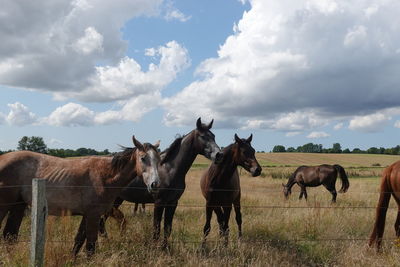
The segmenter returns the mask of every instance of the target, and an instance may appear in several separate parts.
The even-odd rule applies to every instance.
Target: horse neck
[[[134,163],[130,161],[124,167],[119,170],[113,171],[112,178],[107,181],[107,185],[113,187],[121,187],[121,188],[126,186],[137,176],[137,172],[135,168],[132,167],[136,165]],[[135,161],[135,159],[132,160]]]
[[[163,165],[167,170],[170,175],[168,176],[173,178],[175,183],[185,183],[185,175],[189,170],[199,152],[195,150],[192,134],[189,134],[183,138],[180,145],[179,150],[175,157],[167,162]]]
[[[212,164],[211,168],[213,169],[212,174],[210,178],[212,179],[212,184],[216,185],[217,184],[226,184],[227,181],[230,181],[232,176],[237,168],[238,164],[234,159],[233,145],[226,148],[228,149],[224,149],[223,154],[224,154],[224,158],[222,162],[218,164]]]

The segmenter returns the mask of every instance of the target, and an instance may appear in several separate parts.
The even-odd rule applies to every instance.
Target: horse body
[[[76,256],[87,237],[87,249],[88,255],[94,253],[100,216],[108,211],[112,206],[114,200],[120,192],[137,174],[141,174],[145,177],[147,182],[154,186],[159,180],[157,168],[159,157],[155,146],[148,144],[143,145],[133,138],[136,148],[128,150],[111,158],[103,157],[88,157],[72,159],[64,159],[28,151],[11,152],[0,156],[0,224],[6,215],[9,214],[3,233],[4,237],[16,238],[26,205],[30,205],[32,200],[31,186],[33,177],[46,179],[46,195],[49,215],[82,215],[83,219],[75,241],[74,251]]]
[[[223,149],[223,157],[222,162],[217,164],[212,163],[201,178],[200,185],[202,193],[206,200],[206,222],[204,228],[204,243],[211,228],[211,220],[213,211],[216,213],[221,235],[225,236],[227,242],[229,231],[229,221],[231,210],[233,205],[236,215],[236,220],[238,227],[239,237],[243,234],[241,229],[242,219],[240,208],[240,201],[241,193],[239,176],[237,170],[237,166],[242,166],[254,176],[261,175],[261,168],[255,157],[255,152],[250,143],[252,139],[252,135],[247,139],[240,139],[235,133],[235,143]]]
[[[198,154],[204,155],[206,158],[217,161],[220,156],[220,149],[216,143],[214,134],[210,130],[214,121],[211,121],[208,125],[202,124],[200,117],[196,124],[196,128],[186,135],[178,138],[172,143],[168,149],[161,153],[162,164],[159,166],[158,171],[160,178],[159,188],[156,194],[150,194],[139,188],[142,186],[140,179],[133,180],[120,194],[115,203],[114,207],[118,208],[124,199],[125,200],[137,203],[150,203],[154,202],[153,227],[154,231],[153,236],[154,241],[160,238],[161,222],[164,215],[164,234],[163,247],[167,246],[167,240],[171,233],[173,217],[180,198],[184,192],[186,186],[185,179],[186,175]],[[100,231],[105,234],[104,222],[102,221]]]
[[[296,170],[291,176],[288,181],[286,185],[282,184],[284,188],[284,194],[287,199],[290,193],[291,195],[291,189],[294,184],[298,184],[301,188],[301,192],[299,198],[300,200],[304,196],[307,201],[307,194],[306,187],[314,187],[322,185],[332,194],[332,202],[336,202],[337,193],[335,185],[338,174],[339,174],[342,181],[342,187],[339,193],[344,193],[348,190],[349,186],[348,178],[345,171],[343,167],[339,165],[332,165],[324,164],[317,166],[299,166]]]
[[[376,245],[377,250],[380,250],[384,231],[386,215],[390,200],[392,195],[398,206],[398,211],[396,221],[394,226],[397,238],[400,238],[400,161],[397,161],[385,169],[382,175],[380,190],[380,195],[378,203],[376,210],[376,217],[374,227],[370,237],[369,244],[370,247]]]

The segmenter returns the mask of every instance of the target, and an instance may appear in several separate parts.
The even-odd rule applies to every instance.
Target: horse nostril
[[[156,182],[152,182],[151,185],[152,190],[153,189],[157,187],[157,183]]]

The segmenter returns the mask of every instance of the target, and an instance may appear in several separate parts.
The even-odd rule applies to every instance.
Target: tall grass
[[[273,179],[273,172],[278,170],[273,168],[264,170],[265,177],[253,178],[241,171],[243,226],[243,238],[238,242],[236,225],[233,212],[230,223],[231,229],[229,246],[225,247],[219,239],[217,222],[214,215],[212,222],[212,229],[205,249],[201,250],[202,230],[205,220],[204,201],[199,189],[199,180],[203,169],[195,168],[187,174],[187,188],[179,204],[174,220],[170,249],[165,251],[160,248],[160,244],[152,242],[152,209],[149,205],[144,213],[133,216],[131,211],[132,205],[126,203],[122,208],[127,217],[128,223],[126,232],[121,235],[117,224],[110,219],[107,224],[109,239],[100,238],[96,255],[88,260],[82,251],[75,261],[70,253],[80,217],[50,217],[47,222],[46,266],[130,266],[139,265],[162,266],[168,265],[177,266],[306,266],[400,266],[400,250],[394,241],[395,234],[393,226],[397,209],[395,203],[391,203],[388,213],[386,232],[384,246],[383,253],[377,253],[365,245],[373,225],[378,192],[379,178],[350,179],[350,187],[347,193],[338,195],[338,202],[335,206],[330,203],[331,195],[324,187],[308,188],[309,202],[298,200],[299,191],[296,185],[289,200],[285,202],[281,189],[281,180]],[[14,245],[0,244],[0,266],[27,266],[29,262],[29,242],[18,242]],[[21,230],[19,241],[29,240],[29,218],[25,218]],[[281,171],[282,177],[291,172],[293,168],[289,167]]]

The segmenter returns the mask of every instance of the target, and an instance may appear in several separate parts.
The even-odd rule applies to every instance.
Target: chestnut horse
[[[369,246],[372,247],[375,243],[377,250],[380,250],[384,231],[386,215],[390,200],[392,195],[398,206],[397,218],[394,226],[397,238],[400,238],[400,161],[397,161],[385,169],[382,176],[380,190],[380,195],[378,203],[376,210],[376,217],[374,226],[369,242]]]
[[[154,203],[153,234],[153,239],[158,240],[160,235],[162,217],[164,212],[164,237],[162,245],[164,248],[168,245],[167,240],[171,233],[173,217],[178,204],[178,202],[184,191],[186,186],[185,181],[185,177],[196,157],[200,154],[218,163],[222,156],[219,146],[215,142],[215,135],[209,130],[212,128],[213,120],[208,124],[202,124],[200,117],[196,123],[196,128],[187,134],[174,140],[174,141],[161,155],[162,162],[158,169],[160,176],[160,183],[158,192],[152,196],[143,186],[142,179],[134,179],[121,193],[115,202],[114,207],[118,208],[124,200],[131,202],[148,203]],[[105,234],[104,222],[99,230]],[[116,213],[111,213],[112,217]]]
[[[300,200],[304,196],[307,201],[307,194],[306,187],[314,187],[322,185],[332,194],[332,202],[335,203],[336,202],[337,192],[335,186],[338,172],[342,181],[342,186],[339,193],[344,193],[348,190],[349,186],[349,181],[346,173],[343,167],[337,164],[333,165],[324,164],[317,166],[302,166],[298,167],[294,173],[290,177],[286,185],[282,183],[285,198],[287,199],[291,193],[291,189],[294,184],[298,184],[301,188],[301,192],[299,198]]]
[[[159,176],[157,167],[160,161],[159,154],[157,150],[158,145],[142,144],[133,137],[132,138],[135,148],[128,148],[112,157],[89,157],[65,159],[28,151],[9,152],[0,156],[0,224],[8,212],[7,222],[3,232],[5,238],[16,240],[24,213],[24,208],[32,202],[31,186],[33,177],[46,179],[46,195],[49,215],[61,216],[66,215],[83,215],[73,250],[75,257],[86,239],[86,249],[88,257],[95,252],[100,216],[106,213],[111,208],[114,201],[121,191],[137,174],[142,176],[149,189],[157,188],[159,181]]]
[[[241,166],[246,170],[251,173],[253,177],[261,175],[262,169],[255,157],[255,150],[251,145],[252,135],[246,139],[240,139],[235,133],[235,143],[234,143],[223,149],[223,155],[222,162],[218,164],[212,163],[201,178],[200,184],[202,193],[206,200],[206,222],[204,228],[204,236],[203,245],[205,244],[206,238],[210,231],[211,227],[210,223],[213,211],[216,213],[221,236],[225,236],[225,241],[228,242],[229,228],[229,221],[232,205],[234,206],[239,237],[241,237],[242,233],[241,224],[242,226],[242,217],[240,207],[240,203],[241,193],[239,176],[237,170],[237,166]]]

